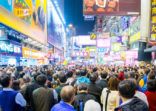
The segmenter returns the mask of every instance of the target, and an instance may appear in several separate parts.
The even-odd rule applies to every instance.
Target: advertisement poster
[[[150,32],[151,36],[151,40],[154,40],[155,42],[156,38],[156,0],[151,0],[151,31]]]
[[[55,47],[62,50],[63,39],[65,38],[65,29],[63,24],[58,14],[58,12],[57,12],[55,7],[52,1],[49,0],[48,5],[49,9],[48,7],[48,15],[47,19],[48,17],[47,21],[48,20],[47,24],[48,28],[48,42],[54,46]]]
[[[83,5],[84,11],[84,15],[91,15],[98,14],[113,15],[136,15],[137,13],[137,16],[140,12],[140,0],[84,0],[83,4],[85,5]]]
[[[36,40],[41,43],[46,44],[47,40],[46,16],[47,9],[46,4],[46,0],[0,0],[0,23],[1,23],[11,28],[12,28],[17,31],[26,35],[35,40]]]

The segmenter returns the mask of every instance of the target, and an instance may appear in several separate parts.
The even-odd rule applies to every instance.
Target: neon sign
[[[21,55],[22,52],[21,47],[20,45],[14,44],[7,41],[0,41],[0,53],[3,54],[8,54],[17,55]]]

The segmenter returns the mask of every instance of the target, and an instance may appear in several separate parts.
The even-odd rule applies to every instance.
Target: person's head
[[[147,76],[150,72],[150,69],[148,68],[145,69],[145,73]]]
[[[19,91],[20,89],[20,81],[18,80],[13,80],[12,87],[12,89],[16,90],[14,91]]]
[[[78,87],[78,93],[83,93],[83,92],[87,93],[88,92],[88,88],[86,84],[82,83],[83,84],[79,84]]]
[[[118,88],[120,96],[125,99],[129,99],[133,98],[134,94],[135,96],[136,87],[136,83],[134,81],[130,80],[124,80],[120,82]]]
[[[73,71],[68,71],[66,75],[67,75],[68,78],[71,78],[73,75]]]
[[[130,72],[129,73],[130,78],[134,78],[132,79],[136,78],[135,72],[132,71]]]
[[[99,103],[93,100],[89,100],[85,103],[84,110],[85,111],[101,111],[101,107]]]
[[[45,75],[41,74],[42,75],[38,75],[36,79],[38,84],[44,86],[47,80],[47,77]]]
[[[2,86],[2,87],[6,88],[11,86],[12,84],[11,76],[7,74],[2,74],[0,78],[0,82]]]
[[[59,73],[58,76],[59,82],[62,83],[66,83],[67,79],[66,75],[62,73]]]
[[[151,80],[156,79],[156,76],[154,72],[152,71],[151,71],[148,76],[148,80]]]
[[[93,72],[95,72],[99,69],[96,67],[95,67],[93,68]]]
[[[125,72],[124,75],[125,79],[129,79],[130,76],[128,72]]]
[[[100,75],[102,79],[106,79],[108,75],[109,74],[105,71],[104,71],[100,73]]]
[[[80,72],[81,76],[86,76],[87,74],[87,70],[81,70]]]
[[[24,76],[23,79],[24,83],[29,83],[31,80],[32,79],[28,76]]]
[[[91,74],[90,75],[89,80],[90,78],[91,83],[95,83],[96,82],[98,78],[98,74],[95,72]]]
[[[39,73],[33,72],[32,75],[33,73],[33,78],[36,83],[37,79],[37,75],[38,76],[42,74],[38,72]]]
[[[148,80],[147,83],[147,87],[148,91],[150,91],[155,92],[156,90],[156,80],[154,79],[150,79],[152,80]]]
[[[61,97],[61,98],[63,101],[71,104],[74,100],[75,93],[74,88],[75,87],[69,86],[64,86],[61,91],[61,95],[60,93]]]
[[[119,82],[118,78],[114,76],[110,77],[108,82],[108,86],[110,90],[118,90],[118,86]]]

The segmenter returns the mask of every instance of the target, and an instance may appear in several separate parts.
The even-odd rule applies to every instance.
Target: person
[[[146,90],[145,94],[149,103],[149,111],[156,111],[156,80],[154,79],[152,80],[148,80],[147,85],[147,92]]]
[[[58,74],[59,86],[55,88],[56,93],[57,91],[58,97],[58,101],[60,101],[61,100],[60,95],[60,93],[63,87],[67,85],[66,83],[67,79],[66,75],[61,72],[61,73]]]
[[[60,93],[61,97],[62,100],[57,104],[53,107],[52,106],[51,111],[75,111],[74,106],[73,108],[72,104],[74,100],[75,94],[74,88],[71,86],[64,86],[61,91],[61,95]]]
[[[106,71],[104,71],[100,73],[100,77],[102,78],[95,83],[102,89],[106,88],[108,84],[107,79],[106,81],[108,74]]]
[[[98,75],[95,71],[94,73],[90,75],[90,80],[91,82],[88,86],[88,93],[94,96],[95,96],[98,101],[99,102],[100,102],[100,98],[102,90],[101,89],[96,83],[96,82],[98,78]]]
[[[96,100],[95,96],[88,94],[88,89],[87,85],[83,83],[84,84],[80,84],[78,87],[77,95],[75,96],[74,107],[78,110],[76,111],[80,111],[80,109],[84,109],[84,105],[88,100],[93,99],[91,100]]]
[[[69,85],[73,85],[75,80],[75,78],[73,76],[73,71],[68,71],[67,74],[66,74],[68,79],[67,79],[66,83]]]
[[[147,98],[145,94],[137,89],[136,90],[135,95],[134,96],[140,99],[146,103],[147,105],[148,106],[149,106]],[[136,79],[129,78],[129,80],[135,83],[137,87],[137,83]]]
[[[112,75],[109,79],[108,84],[108,88],[104,88],[101,95],[101,102],[103,105],[103,111],[113,111],[115,108],[116,107],[119,105],[120,98],[118,94],[118,87],[119,81],[117,77],[113,76]]]
[[[140,72],[144,74],[142,75],[141,75],[138,81],[139,86],[138,89],[140,91],[144,93],[145,91],[146,93],[147,87],[148,75],[150,71],[149,67],[148,69],[147,67],[146,69],[142,71],[141,69],[142,72]]]
[[[120,82],[118,87],[119,93],[120,97],[121,96],[123,103],[119,106],[116,108],[115,107],[115,111],[148,111],[148,107],[146,103],[140,99],[136,97],[134,97],[136,90],[136,85],[133,81],[129,80],[124,80]]]
[[[26,99],[27,103],[27,105],[26,110],[31,111],[33,110],[34,105],[33,104],[33,100],[32,95],[34,90],[40,87],[41,87],[38,83],[36,79],[38,75],[42,74],[40,73],[35,73],[34,76],[34,82],[33,82],[26,87],[26,89],[21,89],[23,94],[24,94],[24,98]],[[23,92],[23,90],[24,90],[24,91]]]
[[[10,76],[11,75],[6,74],[2,74],[2,76],[0,78],[0,82],[3,88],[3,89],[4,90],[0,91],[0,107],[2,111],[19,111],[24,110],[24,108],[26,105],[26,101],[20,92],[15,91],[11,88],[12,84],[12,80]]]
[[[51,107],[56,103],[56,100],[54,98],[53,90],[52,90],[45,86],[46,80],[47,82],[47,77],[44,75],[39,75],[37,78],[38,83],[41,87],[33,91],[33,97],[32,95],[33,99],[34,107],[34,111],[50,111]]]
[[[20,89],[20,81],[18,80],[13,80],[12,87],[12,89],[16,90],[14,91],[19,91]]]
[[[82,83],[89,84],[90,84],[90,81],[88,77],[87,76],[87,70],[81,70],[80,73],[80,77],[78,77],[76,82],[76,86]]]
[[[89,100],[85,103],[84,110],[85,111],[101,111],[101,107],[99,103],[93,100]]]

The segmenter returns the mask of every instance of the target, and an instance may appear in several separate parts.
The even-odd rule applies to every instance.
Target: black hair
[[[10,75],[6,74],[2,74],[2,76],[0,78],[0,82],[2,86],[3,88],[4,86],[4,88],[9,86],[11,79]]]
[[[78,85],[78,90],[80,91],[85,90],[85,92],[88,88],[86,84],[83,83]]]
[[[154,79],[150,79],[152,80],[148,80],[147,85],[148,92],[149,91],[156,91],[156,80]]]
[[[69,78],[73,76],[73,72],[72,71],[68,71],[66,75],[67,75],[68,79]]]
[[[94,83],[96,82],[98,78],[98,74],[97,73],[93,73],[89,75],[91,76],[89,77],[91,82]]]
[[[105,71],[104,71],[100,73],[102,79],[106,79],[108,75],[109,74]]]
[[[12,89],[16,90],[14,91],[19,91],[20,89],[20,81],[18,80],[14,80],[12,84]]]
[[[59,75],[58,73],[58,78],[61,83],[66,83],[67,79],[66,75],[62,73],[60,73]]]
[[[135,85],[134,81],[128,80],[124,80],[120,82],[118,88],[119,92],[121,96],[128,99],[132,98],[135,94],[136,88],[136,83]]]
[[[98,70],[96,66],[94,69],[93,67],[93,72],[96,72]]]
[[[80,72],[81,76],[86,76],[87,74],[87,70],[81,70]]]
[[[38,84],[41,85],[45,85],[47,78],[45,75],[41,74],[42,75],[38,75],[36,79]]]
[[[136,76],[135,72],[132,71],[130,72],[129,73],[130,78],[134,78],[135,80]]]

